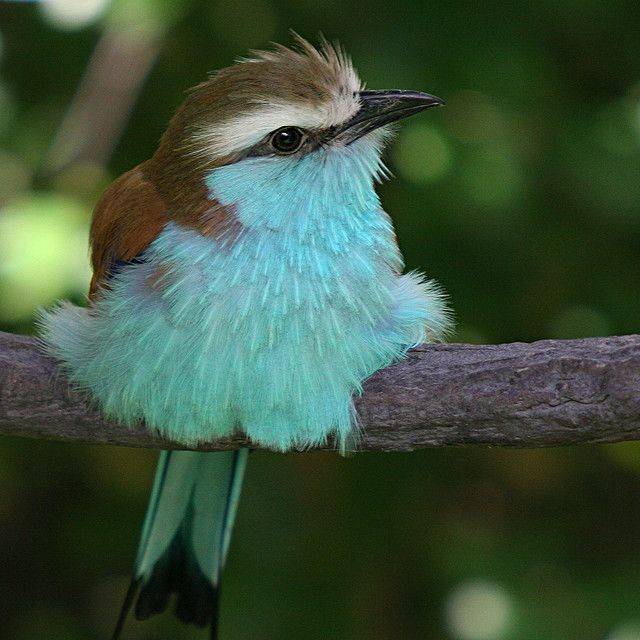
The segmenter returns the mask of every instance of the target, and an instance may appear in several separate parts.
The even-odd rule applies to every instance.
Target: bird
[[[402,358],[417,343],[443,340],[452,325],[452,314],[440,285],[416,271],[406,272],[390,216],[383,210],[375,185],[390,176],[382,158],[394,122],[444,103],[439,97],[414,90],[366,90],[344,49],[322,38],[316,46],[294,33],[295,42],[251,53],[192,88],[168,125],[153,156],[122,175],[107,188],[95,207],[90,232],[92,276],[86,307],[63,301],[40,314],[40,343],[58,362],[72,384],[92,396],[106,416],[127,425],[145,424],[149,430],[185,448],[240,434],[253,446],[283,452],[332,444],[342,453],[357,447],[360,429],[353,401],[368,376]],[[112,639],[120,638],[131,609],[140,621],[166,610],[173,596],[178,619],[210,629],[211,638],[217,638],[220,582],[239,500],[248,451],[248,447],[226,451],[162,450],[129,587]]]

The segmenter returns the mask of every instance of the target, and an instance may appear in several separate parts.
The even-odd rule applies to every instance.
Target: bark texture
[[[376,374],[366,382],[364,394],[356,402],[363,433],[358,449],[365,451],[407,451],[427,447],[476,444],[500,446],[531,447],[608,442],[640,439],[640,335],[576,340],[547,340],[529,344],[471,345],[457,344],[423,345],[412,351],[407,359]],[[84,395],[70,388],[54,361],[41,353],[34,338],[0,332],[0,433],[35,438],[155,448],[181,448],[150,433],[143,425],[128,428],[105,419]],[[218,450],[252,445],[242,438],[202,444],[199,450]]]

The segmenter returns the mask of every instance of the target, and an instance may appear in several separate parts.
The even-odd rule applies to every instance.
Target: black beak
[[[392,90],[388,91],[362,91],[357,94],[362,105],[352,118],[337,127],[334,131],[332,137],[348,144],[376,129],[390,123],[407,117],[431,107],[444,105],[444,101],[438,97],[425,93],[401,90]]]

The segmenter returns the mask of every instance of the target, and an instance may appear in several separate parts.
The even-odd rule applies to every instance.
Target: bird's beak
[[[382,126],[407,117],[431,107],[443,105],[444,101],[438,97],[426,93],[402,90],[384,90],[380,91],[360,91],[358,95],[360,102],[360,109],[348,120],[336,128],[332,137],[339,140],[345,144],[349,144],[368,133]]]

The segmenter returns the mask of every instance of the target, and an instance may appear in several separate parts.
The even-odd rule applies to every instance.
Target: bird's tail
[[[211,625],[211,639],[217,638],[217,610],[221,570],[225,561],[242,484],[248,449],[235,451],[206,453],[187,451],[163,451],[159,460],[152,493],[143,527],[131,583],[111,640],[119,639],[129,611],[135,602],[134,611],[136,619],[143,620],[166,609],[170,595],[175,593],[177,597],[175,613],[183,622],[202,626]]]

